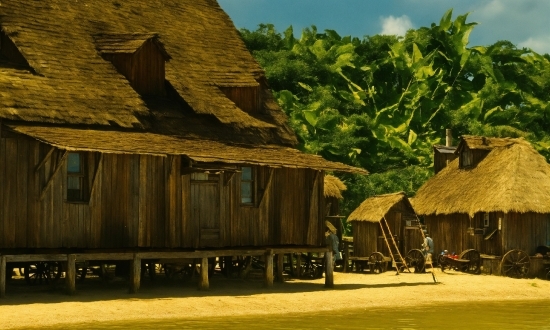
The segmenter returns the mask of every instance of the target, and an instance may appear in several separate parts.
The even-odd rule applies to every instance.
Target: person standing
[[[423,251],[426,259],[426,263],[428,264],[432,264],[432,258],[434,251],[434,244],[432,239],[429,234],[425,229],[424,232],[424,236]]]

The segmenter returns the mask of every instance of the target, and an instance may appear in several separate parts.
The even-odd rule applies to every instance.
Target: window
[[[489,227],[490,223],[489,217],[489,213],[484,213],[483,224],[484,227]]]
[[[472,164],[471,160],[472,156],[471,152],[468,150],[464,150],[461,154],[461,159],[462,167],[468,167],[472,165]]]
[[[85,174],[84,173],[82,157],[81,153],[69,153],[67,157],[67,201],[84,201],[84,191],[83,187]]]
[[[252,167],[241,167],[241,203],[244,204],[249,204],[249,205],[254,203],[254,172]]]

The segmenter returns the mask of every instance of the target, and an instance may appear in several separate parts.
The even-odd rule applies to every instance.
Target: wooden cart
[[[473,249],[467,249],[460,254],[457,259],[452,256],[445,254],[440,255],[438,259],[439,266],[443,272],[446,269],[452,269],[472,274],[481,274],[481,255],[477,250]]]

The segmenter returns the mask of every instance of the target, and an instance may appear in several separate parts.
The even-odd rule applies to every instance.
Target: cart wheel
[[[27,265],[25,267],[24,273],[26,282],[31,285],[42,284],[42,283],[46,284],[55,283],[60,277],[62,272],[62,268],[60,262],[38,262],[36,263],[30,263]]]
[[[379,252],[373,252],[369,257],[369,264],[370,272],[374,274],[377,274],[382,273],[386,271],[385,266],[386,266],[383,254]]]
[[[480,254],[477,250],[473,249],[469,249],[464,251],[459,255],[460,260],[461,259],[465,259],[471,261],[460,271],[466,272],[472,274],[480,274],[481,272],[481,258]]]
[[[516,278],[523,278],[527,276],[529,272],[530,263],[530,259],[528,255],[524,251],[520,250],[511,250],[504,255],[502,259],[500,264],[501,274],[505,276]]]
[[[415,273],[423,273],[425,270],[425,259],[424,255],[421,250],[417,249],[412,249],[407,253],[406,257],[407,265],[410,267],[414,267]]]

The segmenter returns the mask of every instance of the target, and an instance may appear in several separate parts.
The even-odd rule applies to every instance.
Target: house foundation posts
[[[76,255],[72,254],[68,254],[70,255],[67,255],[67,259],[66,266],[67,264],[66,275],[66,292],[68,295],[72,295],[76,292],[75,288],[76,278]]]
[[[4,298],[5,297],[6,279],[6,271],[7,273],[6,264],[6,257],[0,255],[0,298]]]
[[[265,286],[268,287],[273,287],[274,279],[274,274],[273,259],[274,255],[272,249],[270,249],[266,251],[265,258]]]
[[[278,254],[277,255],[277,281],[283,283],[284,281],[283,273],[284,267],[284,254],[280,253]]]
[[[208,267],[208,258],[206,257],[202,257],[204,258],[201,258],[200,279],[199,284],[199,290],[208,290],[209,288]]]
[[[133,258],[131,262],[130,275],[130,286],[129,293],[133,294],[137,293],[140,287],[141,273],[141,260],[136,253],[134,253]]]
[[[329,288],[333,288],[334,287],[334,283],[333,270],[334,269],[333,254],[332,250],[330,250],[325,253],[325,287]]]

